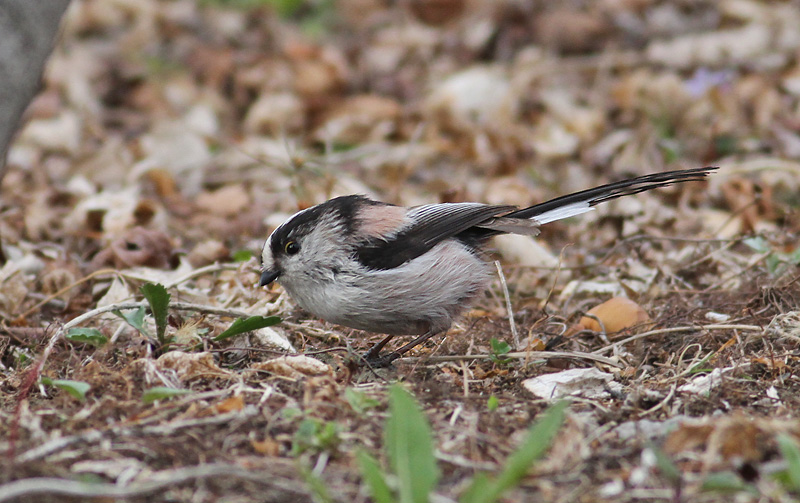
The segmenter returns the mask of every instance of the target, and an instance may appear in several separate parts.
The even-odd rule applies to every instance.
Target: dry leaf
[[[588,398],[609,397],[609,390],[621,391],[621,385],[613,380],[614,376],[592,367],[588,368],[571,369],[551,374],[546,374],[523,381],[523,387],[535,396],[549,400],[553,400],[570,395],[578,395]]]
[[[257,370],[266,371],[279,376],[289,377],[295,379],[311,376],[318,376],[332,373],[331,367],[317,359],[302,355],[296,355],[294,356],[283,356],[266,361],[257,363],[251,366],[252,369]]]
[[[123,269],[141,266],[163,269],[171,268],[173,260],[173,245],[171,239],[161,231],[151,230],[139,227],[135,227],[129,231],[122,237],[113,241],[108,247],[97,254],[93,259],[90,266],[93,271],[107,266],[111,266],[118,269]]]
[[[187,353],[179,351],[172,351],[163,355],[156,360],[156,364],[159,369],[174,371],[180,380],[184,382],[196,379],[219,378],[226,378],[230,376],[230,373],[218,367],[214,361],[213,355],[207,352],[197,353]]]
[[[241,395],[235,395],[237,396],[232,396],[214,405],[213,407],[218,414],[224,414],[230,412],[239,411],[243,409],[245,405],[244,400]]]
[[[623,297],[615,297],[607,301],[594,307],[587,312],[588,315],[593,315],[602,323],[602,327],[595,318],[586,316],[582,317],[579,323],[588,329],[597,332],[615,333],[628,328],[650,322],[650,318],[646,311],[634,301]]]
[[[281,449],[281,444],[273,439],[268,437],[263,440],[259,440],[251,439],[251,444],[255,451],[261,454],[268,456],[276,456],[280,455]]]

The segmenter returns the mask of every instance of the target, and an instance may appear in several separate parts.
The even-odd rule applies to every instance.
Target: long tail
[[[694,181],[702,181],[718,167],[704,167],[685,170],[671,171],[646,175],[585,190],[559,197],[503,216],[503,218],[532,219],[541,225],[591,211],[595,205],[618,198],[678,183]]]

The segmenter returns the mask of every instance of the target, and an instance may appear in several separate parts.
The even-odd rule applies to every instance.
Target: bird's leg
[[[371,347],[362,357],[368,362],[374,361],[378,359],[378,355],[383,348],[394,336],[390,335]]]
[[[395,360],[399,358],[411,349],[429,339],[439,332],[429,331],[415,338],[411,341],[397,349],[383,356],[378,357],[379,352],[393,336],[389,336],[371,348],[364,356],[367,364],[376,368],[385,367],[389,365]]]

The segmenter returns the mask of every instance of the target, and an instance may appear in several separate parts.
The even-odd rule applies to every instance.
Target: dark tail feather
[[[704,167],[684,170],[671,171],[646,175],[585,190],[559,197],[546,202],[542,203],[504,215],[507,218],[532,218],[547,212],[572,204],[586,202],[590,207],[610,200],[674,184],[695,181],[702,181],[718,167]]]

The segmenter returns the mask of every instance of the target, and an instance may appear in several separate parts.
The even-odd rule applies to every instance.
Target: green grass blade
[[[149,305],[155,321],[156,327],[156,335],[158,340],[162,345],[166,345],[168,341],[164,340],[167,326],[167,319],[169,302],[171,297],[164,286],[160,284],[154,284],[148,283],[141,286],[141,291]]]
[[[42,384],[56,387],[65,391],[75,398],[80,400],[84,400],[88,391],[90,390],[91,386],[86,382],[70,380],[54,380],[43,376],[41,379]]]
[[[496,499],[494,484],[485,473],[477,473],[474,477],[468,489],[463,493],[459,499],[460,503],[487,503]]]
[[[392,468],[397,476],[401,503],[428,503],[430,494],[433,490],[439,478],[439,471],[435,461],[432,437],[429,424],[413,397],[398,385],[393,385],[390,389],[389,417],[385,429],[385,445]]]
[[[788,485],[786,486],[793,491],[800,491],[800,449],[794,439],[790,436],[786,434],[778,434],[777,439],[778,447],[787,465],[786,472]]]
[[[729,471],[712,473],[706,476],[701,485],[701,490],[704,491],[722,493],[732,493],[747,490],[748,486],[736,473]]]
[[[275,325],[281,321],[280,317],[274,316],[267,317],[261,316],[252,316],[244,319],[236,319],[229,328],[212,339],[215,341],[219,341],[247,332]]]
[[[149,338],[152,337],[151,336],[144,323],[145,311],[144,307],[139,307],[138,309],[130,311],[113,310],[112,313],[120,317],[142,334]]]
[[[154,387],[145,391],[142,397],[142,401],[147,404],[151,403],[155,401],[170,398],[176,396],[185,395],[192,392],[189,390],[176,388],[162,387]]]
[[[564,422],[566,409],[569,405],[569,401],[561,401],[547,409],[529,431],[526,438],[517,450],[509,456],[500,475],[494,484],[494,497],[490,501],[494,501],[505,491],[519,484],[535,461],[539,459],[544,455]]]
[[[359,449],[356,454],[361,471],[363,480],[369,488],[372,499],[375,503],[395,503],[395,499],[390,488],[387,483],[385,475],[383,471],[376,460],[365,451]]]
[[[98,329],[92,328],[71,328],[64,337],[69,341],[87,344],[98,347],[108,343],[108,338],[103,335]]]
[[[297,461],[297,468],[302,478],[308,487],[311,493],[313,501],[317,503],[332,503],[334,502],[323,479],[316,474],[307,466],[303,460],[299,459]]]
[[[660,449],[654,445],[651,444],[649,447],[652,451],[656,459],[656,465],[661,473],[672,483],[676,485],[680,484],[682,480],[682,476],[680,471],[673,461]]]

